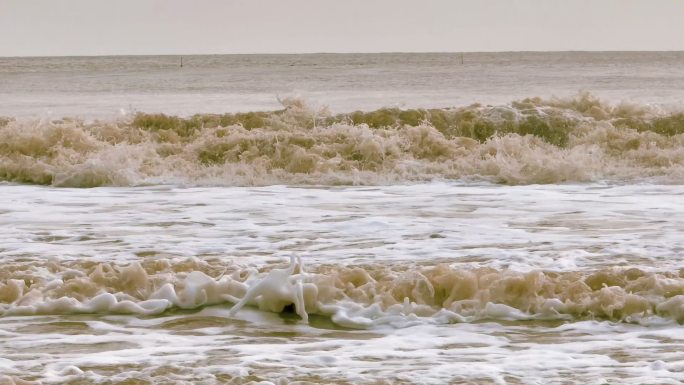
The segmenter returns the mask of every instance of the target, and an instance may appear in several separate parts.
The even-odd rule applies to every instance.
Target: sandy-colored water
[[[183,69],[179,67],[180,56],[51,57],[45,58],[0,58],[0,116],[49,116],[56,119],[65,116],[108,118],[124,113],[139,111],[183,115],[276,109],[280,107],[278,100],[290,97],[300,98],[317,107],[328,106],[335,112],[377,109],[383,107],[420,108],[438,108],[469,105],[476,102],[497,105],[533,96],[550,97],[570,97],[581,91],[589,91],[613,103],[624,102],[681,106],[684,101],[684,52],[510,52],[506,53],[466,53],[462,60],[459,53],[427,53],[272,55],[229,55],[185,56]]]
[[[182,70],[174,57],[0,58],[0,384],[339,384],[452,383],[513,384],[679,384],[684,382],[684,186],[684,54],[675,52],[474,53],[442,54],[186,56]]]

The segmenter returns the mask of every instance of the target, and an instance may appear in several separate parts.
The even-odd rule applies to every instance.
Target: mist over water
[[[448,54],[190,56],[180,69],[178,57],[0,58],[0,362],[0,384],[103,384],[384,383],[469,383],[502,384],[585,383],[680,384],[684,379],[681,324],[684,320],[684,188],[683,53],[501,53],[452,55]]]

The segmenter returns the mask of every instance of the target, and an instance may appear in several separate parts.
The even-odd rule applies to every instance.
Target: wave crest
[[[472,106],[454,109],[390,109],[334,115],[324,109],[315,112],[299,100],[285,100],[283,110],[219,115],[196,115],[188,118],[139,113],[121,120],[86,122],[76,119],[32,121],[9,119],[0,120],[0,181],[74,187],[119,186],[165,183],[191,185],[350,184],[384,184],[441,179],[476,179],[508,184],[575,182],[606,180],[625,181],[651,179],[666,183],[681,183],[684,179],[684,113],[659,111],[656,107],[628,105],[609,106],[586,93],[574,99],[564,100],[527,99],[504,106]]]
[[[520,272],[487,268],[464,268],[442,265],[423,267],[410,265],[388,266],[379,264],[358,266],[322,265],[305,271],[300,262],[281,269],[269,266],[258,269],[217,262],[207,262],[191,259],[180,261],[158,259],[123,265],[89,262],[64,263],[48,262],[45,266],[7,265],[0,272],[0,315],[88,313],[121,313],[158,314],[170,308],[192,308],[223,303],[237,303],[235,311],[247,303],[265,310],[279,312],[295,304],[297,312],[305,319],[308,313],[325,315],[341,326],[366,327],[384,324],[400,325],[417,316],[436,322],[466,322],[482,319],[516,320],[533,319],[604,319],[633,322],[657,315],[684,323],[684,279],[681,272],[649,272],[634,268],[612,268],[591,272],[560,272],[542,271]],[[258,294],[249,294],[257,286]]]

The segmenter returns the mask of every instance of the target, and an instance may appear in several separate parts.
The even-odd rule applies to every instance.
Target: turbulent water
[[[297,100],[288,100],[286,108],[280,111],[217,115],[196,115],[190,118],[171,117],[161,114],[140,114],[118,121],[85,122],[71,119],[54,121],[17,119],[6,121],[0,129],[0,180],[69,187],[127,186],[158,184],[241,186],[284,184],[339,185],[376,185],[447,179],[473,179],[512,184],[602,181],[656,181],[662,183],[681,183],[684,179],[684,114],[677,112],[664,113],[644,106],[607,106],[586,93],[576,99],[548,101],[529,99],[506,106],[490,107],[476,106],[454,109],[389,109],[333,115],[325,111],[319,114]]]
[[[0,384],[178,384],[305,383],[678,384],[684,381],[684,236],[684,91],[683,53],[518,53],[457,55],[430,54],[185,57],[182,70],[173,57],[55,58],[0,58],[0,283]]]

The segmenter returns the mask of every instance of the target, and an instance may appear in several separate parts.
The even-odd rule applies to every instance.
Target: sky
[[[684,50],[684,0],[191,0],[0,0],[0,56],[58,56],[81,55],[278,53],[341,52],[439,52],[518,51],[615,50]]]

